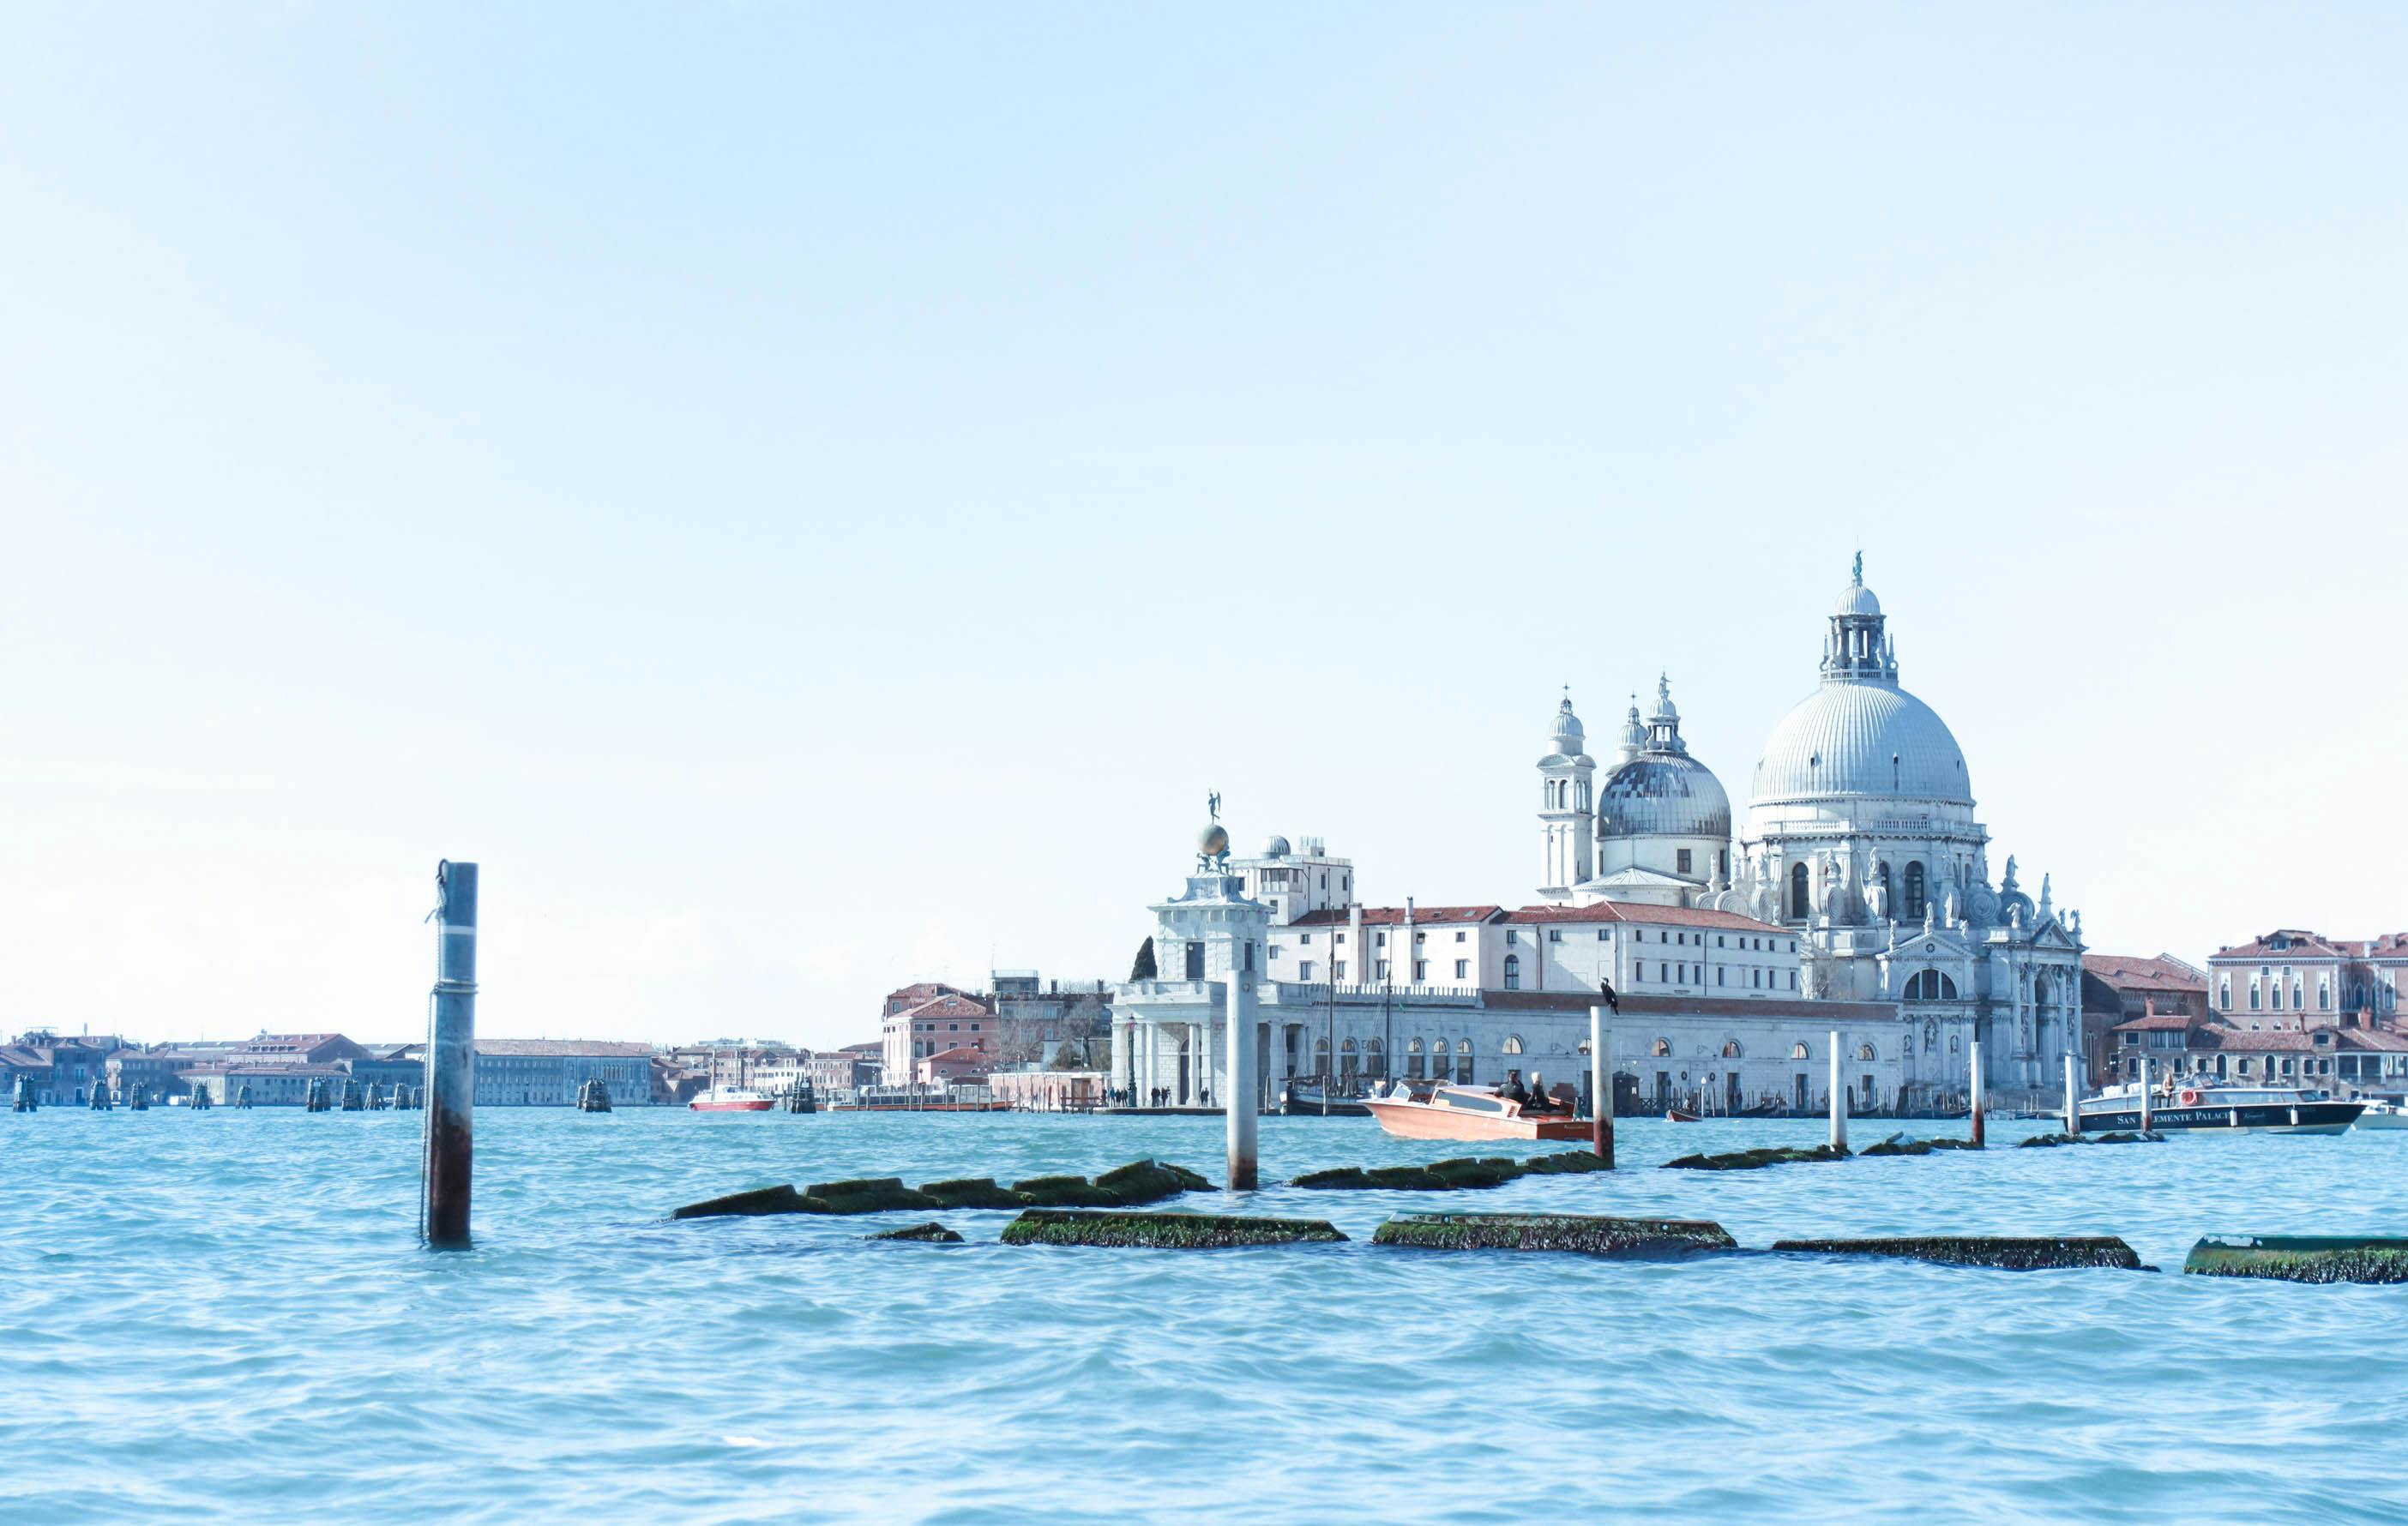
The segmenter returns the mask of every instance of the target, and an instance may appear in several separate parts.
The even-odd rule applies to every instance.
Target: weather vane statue
[[[1208,809],[1211,819],[1198,838],[1198,867],[1203,873],[1225,874],[1229,846],[1228,833],[1218,821],[1221,794],[1216,791],[1208,795]]]

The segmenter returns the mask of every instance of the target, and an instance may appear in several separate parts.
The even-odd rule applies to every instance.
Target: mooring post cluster
[[[472,1107],[474,1089],[474,1011],[479,877],[478,864],[444,861],[437,870],[438,970],[432,994],[431,1032],[426,1053],[426,1093],[423,1189],[423,1234],[428,1247],[440,1249],[466,1248],[469,1244],[472,1166]]]

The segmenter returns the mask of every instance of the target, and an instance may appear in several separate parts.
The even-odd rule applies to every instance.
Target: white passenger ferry
[[[2202,1086],[2160,1086],[2150,1090],[2147,1098],[2148,1127],[2158,1132],[2256,1132],[2287,1134],[2339,1134],[2348,1129],[2364,1109],[2364,1103],[2335,1100],[2323,1091],[2211,1084]],[[2084,1099],[2079,1106],[2084,1132],[2139,1130],[2143,1125],[2143,1088],[2137,1081],[2106,1087],[2099,1095]]]

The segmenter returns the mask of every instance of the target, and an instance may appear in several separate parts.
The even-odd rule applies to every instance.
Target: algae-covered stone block
[[[1727,1153],[1689,1155],[1665,1162],[1665,1168],[1719,1171],[1726,1170],[1754,1169],[1781,1164],[1842,1161],[1850,1158],[1848,1151],[1827,1145],[1804,1148],[1764,1148]]]
[[[849,1215],[910,1209],[931,1209],[946,1205],[935,1198],[904,1185],[898,1177],[845,1180],[813,1185],[807,1190],[808,1195],[829,1205],[824,1211],[840,1215]]]
[[[1018,1208],[1025,1205],[1023,1199],[1015,1192],[999,1185],[992,1178],[954,1178],[924,1184],[918,1191],[945,1207],[958,1209],[998,1208]]]
[[[2115,1236],[2015,1236],[1931,1235],[1926,1236],[1784,1240],[1773,1243],[1772,1251],[1899,1258],[2008,1270],[2082,1268],[2147,1270],[2126,1242]]]
[[[1300,1188],[1323,1190],[1366,1190],[1373,1186],[1369,1176],[1361,1167],[1349,1166],[1311,1172],[1295,1178],[1290,1185]]]
[[[827,1211],[824,1205],[814,1205],[811,1199],[787,1184],[742,1191],[679,1207],[673,1210],[670,1218],[680,1219],[724,1216],[758,1216]]]
[[[1406,1214],[1385,1220],[1375,1233],[1373,1244],[1452,1250],[1486,1249],[1566,1252],[1636,1258],[1679,1257],[1700,1251],[1736,1249],[1736,1241],[1716,1222],[1594,1216],[1527,1214]]]
[[[1411,1191],[1444,1191],[1455,1185],[1440,1177],[1426,1167],[1415,1165],[1371,1168],[1364,1173],[1368,1184],[1374,1189]]]
[[[2203,1236],[2188,1253],[2184,1268],[2186,1274],[2272,1279],[2320,1284],[2344,1282],[2386,1284],[2408,1282],[2408,1237],[2324,1236],[2275,1236],[2237,1234]]]
[[[1001,1238],[1003,1244],[1185,1249],[1344,1241],[1346,1236],[1326,1221],[1220,1215],[1120,1211],[1086,1212],[1031,1207],[1005,1227]]]
[[[1534,1156],[1526,1160],[1521,1166],[1525,1174],[1540,1175],[1554,1174],[1583,1174],[1612,1169],[1604,1159],[1591,1148]]]
[[[1519,1163],[1508,1158],[1458,1158],[1433,1162],[1426,1169],[1451,1188],[1483,1190],[1503,1185],[1524,1174]]]
[[[929,1222],[890,1230],[864,1236],[871,1240],[954,1244],[963,1243],[963,1235],[939,1222]]]
[[[1131,1162],[1096,1177],[1094,1185],[1111,1193],[1122,1205],[1135,1206],[1157,1202],[1187,1191],[1210,1190],[1212,1184],[1200,1176],[1184,1168],[1149,1159]]]
[[[1013,1184],[1013,1189],[1024,1205],[1049,1207],[1111,1207],[1123,1205],[1120,1197],[1081,1177],[1057,1175],[1026,1179]]]

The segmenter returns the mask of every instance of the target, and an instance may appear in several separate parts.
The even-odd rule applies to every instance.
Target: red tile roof
[[[966,994],[958,989],[941,982],[920,982],[891,991],[885,999],[882,1014],[891,1015],[945,994]]]
[[[984,1017],[993,1015],[989,1007],[978,999],[956,993],[949,993],[920,1004],[894,1015],[907,1019],[959,1017]]]
[[[1503,910],[1498,905],[1446,906],[1418,906],[1412,909],[1412,920],[1414,926],[1477,924],[1497,920]],[[1352,913],[1349,907],[1317,909],[1297,919],[1290,926],[1348,926]],[[1367,926],[1396,926],[1406,922],[1407,907],[1361,907],[1361,922]]]
[[[2177,1013],[2173,1014],[2153,1014],[2116,1024],[2109,1032],[2180,1031],[2196,1024],[2205,1025],[2208,1020]]]
[[[2352,957],[2346,950],[2317,934],[2298,929],[2281,929],[2253,940],[2247,944],[2220,950],[2211,957],[2211,963],[2241,962],[2298,962]],[[2272,947],[2272,941],[2278,938],[2285,940],[2286,946],[2279,948]]]
[[[2167,954],[2153,958],[2100,953],[2086,953],[2083,957],[2083,970],[2113,986],[2136,991],[2165,991],[2204,994],[2207,986],[2204,975]]]
[[[1507,920],[1515,922],[1575,921],[1580,922],[1618,922],[1732,929],[1791,936],[1787,929],[1738,914],[1704,908],[1668,906],[1643,903],[1608,901],[1579,907],[1550,906],[1523,906],[1511,914]]]

